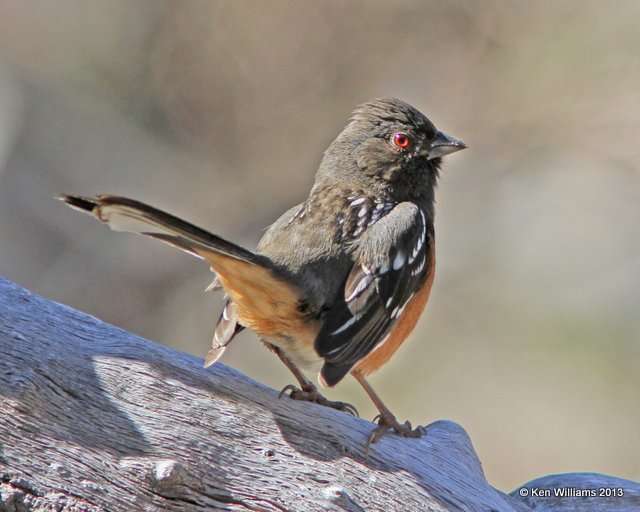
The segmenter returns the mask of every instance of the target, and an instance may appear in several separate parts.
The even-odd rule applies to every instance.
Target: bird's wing
[[[344,295],[328,312],[315,342],[315,348],[325,361],[321,374],[321,381],[331,387],[341,380],[352,367],[375,349],[378,344],[383,343],[407,305],[425,282],[428,274],[433,268],[432,260],[433,227],[423,211],[415,204],[407,202],[398,205],[382,218],[367,228],[361,235],[355,255],[356,261],[344,284]]]

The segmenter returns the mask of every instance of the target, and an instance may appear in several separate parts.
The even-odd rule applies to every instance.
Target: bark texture
[[[210,510],[263,511],[522,511],[640,511],[640,484],[598,474],[569,474],[544,477],[505,495],[488,484],[466,432],[455,423],[440,420],[426,427],[426,435],[417,440],[386,436],[365,455],[364,446],[373,424],[327,408],[278,397],[278,393],[221,364],[205,370],[200,359],[162,347],[62,305],[41,298],[0,277],[0,511],[62,510],[67,511],[182,511]],[[612,489],[610,497],[555,496],[558,489]]]

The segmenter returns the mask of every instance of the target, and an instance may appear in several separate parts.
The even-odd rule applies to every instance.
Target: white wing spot
[[[403,266],[405,262],[405,257],[402,251],[398,249],[398,251],[393,262],[393,269],[396,270],[400,269]]]
[[[409,298],[399,309],[396,317],[400,317],[403,313],[406,307],[411,299],[411,297],[409,297]]]
[[[415,276],[416,275],[420,273],[423,269],[426,261],[426,258],[424,254],[423,254],[419,265],[413,270],[412,270],[411,274]]]
[[[346,302],[350,302],[357,297],[362,294],[363,291],[370,285],[371,281],[371,277],[367,275],[360,280],[351,295],[345,299]]]
[[[422,209],[419,209],[419,211],[422,221],[422,225],[425,226],[426,226],[426,221],[424,213]]]
[[[350,203],[350,206],[354,207],[364,203],[366,200],[366,198],[362,197],[359,198],[354,200]]]
[[[423,245],[425,239],[424,235],[424,231],[423,233],[417,241],[415,245],[409,258],[409,264],[412,264],[415,259],[419,253]]]
[[[353,316],[346,322],[340,327],[331,333],[331,335],[336,335],[346,330],[347,329],[357,321],[357,317]]]

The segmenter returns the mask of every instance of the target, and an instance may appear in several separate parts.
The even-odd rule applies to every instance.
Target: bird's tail
[[[123,197],[111,195],[101,195],[94,197],[89,197],[66,195],[61,195],[57,197],[73,208],[89,214],[106,224],[113,230],[140,234],[159,239],[203,259],[212,252],[251,264],[262,266],[270,266],[269,260],[172,215],[138,201]]]
[[[152,237],[177,247],[208,262],[232,302],[237,321],[243,326],[250,328],[260,335],[267,337],[278,333],[283,328],[281,324],[299,316],[299,289],[279,275],[271,259],[252,252],[172,215],[135,200],[111,195],[102,195],[91,197],[61,195],[57,197],[71,207],[90,214],[114,230],[140,234]],[[223,353],[219,348],[216,353],[207,356],[207,365],[212,363]],[[237,331],[232,329],[227,344]]]

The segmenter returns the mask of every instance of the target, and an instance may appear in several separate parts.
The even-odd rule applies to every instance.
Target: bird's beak
[[[431,143],[426,153],[428,160],[444,156],[457,151],[467,148],[468,146],[463,142],[445,134],[442,132],[438,131],[435,138]]]

